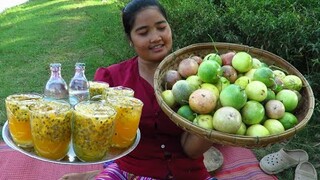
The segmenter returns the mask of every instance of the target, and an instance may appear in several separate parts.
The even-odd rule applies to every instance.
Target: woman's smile
[[[157,44],[159,45],[154,45],[149,48],[154,52],[161,52],[163,49],[164,45],[162,44]]]

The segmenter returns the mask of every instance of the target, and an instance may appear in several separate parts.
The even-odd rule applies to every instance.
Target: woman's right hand
[[[189,132],[184,132],[181,137],[181,145],[184,151],[187,156],[193,159],[196,159],[202,156],[213,144],[212,142],[204,138],[202,138],[194,134],[188,133]]]

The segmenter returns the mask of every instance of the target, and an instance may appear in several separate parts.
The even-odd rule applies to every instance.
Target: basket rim
[[[315,102],[315,98],[312,89],[310,85],[303,75],[292,65],[283,58],[272,53],[268,51],[250,46],[239,44],[220,42],[208,42],[204,43],[195,43],[177,50],[166,56],[162,62],[158,66],[155,72],[154,77],[154,88],[156,96],[158,103],[161,108],[169,117],[173,121],[177,124],[183,126],[184,128],[188,128],[189,132],[197,134],[202,134],[207,139],[211,140],[217,137],[230,141],[230,136],[235,141],[229,143],[232,145],[236,145],[245,146],[242,144],[238,144],[238,141],[243,142],[241,141],[255,142],[255,144],[250,143],[255,147],[259,147],[269,145],[265,142],[269,142],[282,141],[289,138],[287,136],[293,137],[299,131],[306,126],[308,122],[311,118],[314,110]],[[306,116],[302,119],[299,122],[296,126],[287,130],[282,133],[275,135],[271,135],[264,137],[255,137],[243,135],[239,135],[226,133],[215,130],[207,130],[193,124],[189,121],[180,116],[175,112],[162,100],[161,95],[161,88],[157,82],[162,79],[159,79],[161,69],[170,59],[174,59],[185,52],[199,50],[204,49],[215,48],[217,47],[226,47],[229,49],[240,49],[248,52],[252,51],[261,52],[262,54],[275,59],[278,59],[284,64],[294,71],[302,80],[305,88],[307,92],[309,101],[309,106],[307,110]],[[180,119],[179,124],[174,119]]]

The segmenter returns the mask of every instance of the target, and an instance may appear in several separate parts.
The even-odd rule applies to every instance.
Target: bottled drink
[[[85,64],[83,63],[76,63],[75,68],[75,74],[73,78],[71,80],[69,86],[69,101],[72,106],[73,106],[79,102],[83,101],[88,100],[90,99],[89,88],[89,83],[85,75]]]
[[[61,64],[59,63],[51,63],[50,66],[51,74],[50,78],[47,82],[44,91],[44,98],[48,100],[55,99],[69,100],[68,99],[68,89],[67,85],[65,81],[62,77],[61,72]]]

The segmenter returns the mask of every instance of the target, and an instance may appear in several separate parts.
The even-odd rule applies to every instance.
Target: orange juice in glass
[[[117,86],[115,87],[111,87],[107,88],[105,92],[102,94],[102,98],[106,100],[108,96],[128,96],[132,97],[134,96],[134,92],[133,89],[127,87],[121,86]]]
[[[29,93],[31,94],[14,94],[7,97],[5,101],[7,115],[9,126],[9,130],[13,140],[17,145],[23,148],[29,148],[33,147],[33,143],[32,139],[30,126],[29,107],[31,105],[42,98],[42,96],[38,94],[33,94]]]
[[[115,132],[113,137],[112,140],[112,145],[113,147],[122,148],[126,148],[130,146],[133,142],[134,141],[139,124],[142,111],[143,103],[142,101],[134,97],[126,96],[108,96],[107,99],[108,103],[109,103],[115,108],[117,112],[115,128]]]
[[[71,138],[71,120],[73,112],[72,113],[71,105],[65,101],[59,100],[54,100],[52,101],[41,101],[31,106],[30,107],[30,115],[31,133],[33,138],[34,146],[35,151],[39,156],[54,160],[59,160],[63,158],[67,155]]]
[[[73,126],[72,141],[74,151],[77,156],[81,161],[88,162],[98,161],[103,159],[106,155],[111,145],[111,138],[114,133],[116,112],[114,108],[108,104],[104,102],[98,101],[84,101],[77,104],[74,108]]]

